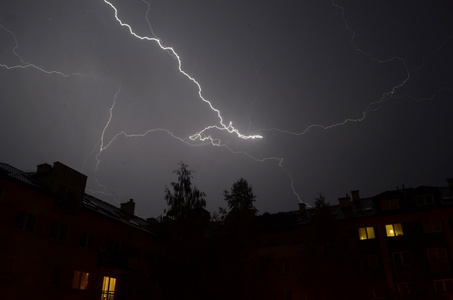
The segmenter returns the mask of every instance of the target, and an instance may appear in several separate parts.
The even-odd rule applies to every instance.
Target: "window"
[[[11,279],[13,274],[14,269],[16,264],[16,258],[11,256],[0,254],[0,278],[7,279]]]
[[[445,248],[441,247],[443,248],[433,248],[427,249],[427,254],[430,266],[430,268],[432,272],[436,272],[449,271],[450,269],[450,265],[447,253]]]
[[[292,300],[293,298],[292,294],[292,290],[288,289],[284,290],[280,290],[276,292],[276,296],[275,299],[280,300]]]
[[[371,296],[370,294],[372,300],[379,299],[384,299],[384,290],[382,286],[375,286],[371,288]]]
[[[61,277],[61,268],[57,267],[53,269],[52,276],[52,284],[56,286],[60,285]]]
[[[398,291],[401,297],[408,297],[410,295],[410,291],[409,284],[406,282],[401,282],[399,283],[398,284]]]
[[[68,228],[66,225],[64,225],[54,222],[52,222],[50,230],[50,237],[53,239],[60,240],[58,241],[65,242],[66,240]]]
[[[291,272],[291,263],[290,259],[286,259],[281,261],[280,262],[280,270],[279,268],[280,273],[287,274]]]
[[[55,204],[60,207],[67,211],[72,211],[74,208],[74,202],[75,204],[74,197],[74,192],[66,189],[62,187],[60,187],[58,191]]]
[[[427,219],[423,220],[423,228],[425,233],[431,233],[438,232],[442,232],[443,230],[440,218],[435,218],[431,219]]]
[[[88,286],[88,283],[89,273],[84,272],[80,271],[74,271],[74,274],[72,286],[75,289],[86,290]]]
[[[114,300],[115,291],[116,279],[116,278],[104,276],[103,281],[102,289],[101,300]]]
[[[387,237],[391,237],[404,235],[403,234],[403,232],[401,223],[398,223],[394,224],[390,224],[386,225],[386,231]]]
[[[375,270],[379,268],[379,266],[378,259],[376,254],[370,254],[368,255],[362,255],[360,259],[360,261],[362,268],[369,270]]]
[[[412,267],[411,257],[409,252],[407,251],[403,251],[401,252],[393,252],[392,254],[395,270],[396,273],[402,273],[411,271]]]
[[[80,246],[84,248],[91,249],[95,248],[94,247],[94,235],[90,234],[86,232],[84,232],[81,237],[79,243]]]
[[[416,207],[417,206],[425,206],[434,204],[434,199],[432,194],[426,194],[424,195],[419,195],[415,196]]]
[[[394,210],[399,208],[399,204],[398,199],[382,199],[381,202],[381,207],[383,211]]]
[[[359,234],[360,240],[375,239],[374,227],[362,227],[364,228],[359,228]]]
[[[453,279],[442,279],[438,280],[434,280],[435,291],[438,293],[453,293]]]
[[[21,229],[30,232],[34,232],[35,227],[37,218],[37,216],[33,214],[20,211],[16,213],[16,217],[14,222],[14,226],[19,229]]]

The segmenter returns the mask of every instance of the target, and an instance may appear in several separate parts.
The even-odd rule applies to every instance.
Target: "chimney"
[[[351,206],[350,198],[346,193],[346,196],[341,198],[338,198],[339,202],[339,206],[342,208],[349,207]]]
[[[299,204],[299,211],[301,214],[305,213],[306,209],[306,204],[302,202],[300,203]]]
[[[130,198],[129,202],[121,203],[121,211],[122,211],[128,214],[133,215],[134,215],[135,207],[135,203],[132,198],[131,200]]]
[[[354,202],[360,200],[360,197],[359,190],[353,190],[355,191],[351,191],[352,202],[353,200]]]
[[[50,174],[52,170],[52,166],[50,164],[46,163],[42,164],[38,164],[36,173],[37,175],[41,175]]]

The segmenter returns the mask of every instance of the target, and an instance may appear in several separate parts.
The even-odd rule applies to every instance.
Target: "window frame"
[[[400,208],[399,203],[399,199],[397,198],[390,198],[386,199],[382,199],[380,202],[382,211],[387,211],[396,210]]]
[[[450,261],[449,257],[448,256],[447,249],[444,247],[438,247],[434,248],[429,248],[426,250],[431,272],[438,272],[449,271],[451,270]]]
[[[361,255],[360,261],[362,268],[366,269],[367,270],[378,270],[379,268],[379,262],[378,255],[374,253],[375,254],[367,254]]]
[[[443,228],[441,219],[439,218],[431,218],[427,219],[424,219],[422,222],[423,229],[424,233],[434,233],[443,232]]]
[[[376,239],[375,231],[373,226],[368,226],[366,227],[362,227],[358,228],[359,238],[361,240],[365,240]],[[370,234],[372,230],[372,236],[371,238]],[[362,234],[361,232],[362,230]]]
[[[415,199],[415,205],[418,207],[420,207],[434,205],[435,203],[433,194],[419,194],[414,197]]]
[[[14,227],[17,229],[32,233],[34,233],[36,228],[38,217],[37,215],[29,212],[23,211],[17,211],[16,214],[14,221]]]
[[[79,246],[82,248],[91,250],[95,248],[95,235],[85,231],[86,232],[82,232],[81,235],[79,242]]]
[[[435,290],[436,293],[440,293],[444,294],[448,293],[449,294],[453,293],[453,279],[451,278],[446,278],[444,279],[437,279],[433,280],[433,283]],[[436,285],[436,283],[440,283],[441,281],[443,290],[441,291],[438,290],[438,285]],[[451,286],[451,287],[450,291],[445,284],[446,282],[450,282]]]
[[[50,229],[49,236],[51,239],[59,241],[64,243],[65,242],[67,241],[68,236],[69,228],[67,225],[56,222],[52,222],[50,226]]]
[[[101,300],[114,300],[116,294],[117,278],[115,277],[103,276],[103,279],[101,293]],[[113,288],[111,291],[111,281],[113,278]],[[107,283],[106,281],[107,278]]]
[[[390,223],[392,224],[387,224],[385,225],[386,233],[387,237],[394,237],[403,236],[404,234],[402,223]]]
[[[394,268],[396,274],[399,274],[411,271],[413,266],[411,254],[409,251],[399,251],[395,252],[392,252],[392,257]],[[399,261],[400,259],[401,263],[397,263],[396,256],[399,256]]]
[[[82,290],[88,290],[89,284],[89,274],[90,273],[77,270],[74,270],[73,277],[72,287],[73,289]]]

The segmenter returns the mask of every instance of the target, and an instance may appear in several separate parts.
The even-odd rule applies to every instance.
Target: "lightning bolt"
[[[25,61],[17,52],[18,47],[19,49],[19,44],[17,39],[14,33],[2,25],[0,23],[0,28],[9,33],[12,37],[14,41],[14,46],[12,50],[13,54],[19,59],[20,63],[21,64],[15,65],[9,65],[0,63],[0,67],[4,68],[8,70],[17,69],[26,69],[30,68],[35,69],[42,72],[50,75],[55,74],[66,78],[74,76],[83,76],[82,74],[78,73],[66,74],[62,72],[53,70],[47,70],[36,65]]]
[[[437,90],[431,97],[421,98],[417,98],[409,95],[395,96],[396,91],[406,85],[406,84],[412,77],[412,75],[424,67],[427,60],[438,52],[444,47],[446,43],[453,39],[453,36],[447,37],[439,46],[424,57],[419,65],[410,70],[404,58],[396,56],[386,59],[379,59],[371,53],[365,51],[356,45],[355,41],[356,33],[349,25],[349,23],[345,16],[344,8],[332,0],[331,3],[333,6],[341,11],[341,18],[346,28],[351,34],[350,42],[354,50],[369,58],[370,60],[379,64],[389,63],[395,61],[399,61],[404,68],[406,75],[404,79],[389,90],[383,93],[380,99],[368,103],[368,104],[362,112],[360,117],[354,118],[347,118],[342,121],[328,125],[316,124],[312,124],[303,130],[301,131],[293,131],[274,128],[262,129],[266,131],[273,131],[296,136],[304,135],[312,129],[317,128],[326,130],[352,123],[361,122],[366,119],[368,113],[377,111],[386,101],[399,99],[408,98],[416,102],[420,102],[424,100],[431,100],[441,93],[446,91],[453,92],[451,88],[445,86]]]
[[[208,126],[188,137],[193,141],[199,140],[203,142],[206,141],[210,141],[215,146],[219,146],[220,142],[214,139],[209,135],[205,135],[205,132],[212,129],[216,129],[224,131],[227,131],[232,134],[236,134],[236,136],[242,139],[260,139],[263,137],[260,135],[244,135],[237,129],[233,125],[230,121],[227,126],[224,121],[220,111],[214,107],[210,101],[203,97],[202,92],[201,86],[198,81],[182,69],[182,62],[180,57],[177,53],[172,47],[163,45],[159,39],[155,37],[141,36],[135,33],[132,28],[129,24],[123,22],[118,16],[118,11],[116,7],[110,2],[106,0],[102,0],[107,4],[114,10],[114,16],[116,20],[121,26],[126,27],[131,35],[138,39],[143,40],[155,42],[162,50],[170,52],[176,59],[178,64],[178,68],[179,72],[185,76],[197,86],[199,98],[209,106],[211,110],[215,112],[219,120],[220,126],[216,125]]]

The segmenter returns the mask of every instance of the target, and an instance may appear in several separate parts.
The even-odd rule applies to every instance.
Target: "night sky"
[[[258,213],[296,210],[299,200],[311,204],[320,192],[333,204],[352,190],[359,189],[363,198],[400,186],[415,187],[421,185],[446,186],[445,178],[453,177],[453,6],[452,1],[348,0],[325,1],[205,0],[112,1],[121,21],[130,25],[133,33],[116,19],[113,7],[102,0],[44,1],[2,0],[0,4],[0,160],[25,171],[34,171],[37,164],[59,161],[88,176],[87,192],[114,205],[132,198],[137,202],[136,213],[144,217],[159,216],[165,208],[164,187],[177,178],[172,172],[181,160],[194,170],[194,184],[207,194],[207,209],[212,211],[226,205],[222,193],[241,177],[247,179],[256,192]],[[245,139],[256,134],[263,138]],[[178,56],[183,73],[179,71]]]

